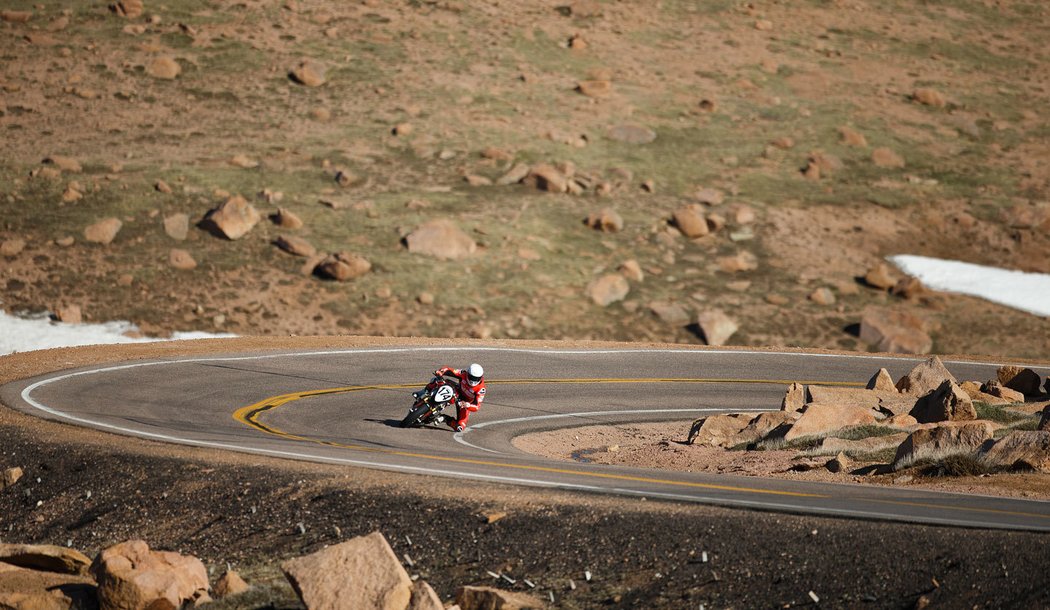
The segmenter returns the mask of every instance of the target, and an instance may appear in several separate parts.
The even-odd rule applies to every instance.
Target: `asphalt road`
[[[119,433],[176,443],[410,473],[721,505],[761,510],[972,527],[1050,531],[1050,502],[919,491],[905,488],[812,483],[746,477],[647,470],[552,461],[517,451],[509,442],[516,434],[587,424],[691,419],[713,412],[773,409],[789,382],[862,384],[880,367],[886,367],[895,378],[906,373],[918,359],[759,351],[630,349],[586,350],[408,346],[401,348],[348,349],[290,353],[242,354],[141,362],[66,371],[2,386],[0,396],[4,403],[40,416]],[[409,393],[424,383],[437,365],[465,366],[471,360],[485,364],[489,398],[466,432],[454,435],[446,428],[401,429],[397,426],[411,402]],[[1000,363],[945,362],[959,379],[991,379]],[[1045,376],[1050,366],[1036,369]]]

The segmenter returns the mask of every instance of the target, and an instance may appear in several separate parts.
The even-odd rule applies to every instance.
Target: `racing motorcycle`
[[[454,416],[449,416],[443,413],[444,408],[449,405],[455,405],[458,394],[454,384],[442,377],[434,377],[428,385],[431,388],[422,391],[401,423],[401,428],[407,428],[423,426],[429,424],[438,424],[454,420]]]

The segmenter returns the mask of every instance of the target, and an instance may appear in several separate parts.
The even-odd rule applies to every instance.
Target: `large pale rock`
[[[490,587],[478,586],[466,586],[459,588],[456,592],[456,602],[462,610],[511,610],[542,609],[547,605],[541,600],[532,596],[522,593],[504,591]]]
[[[793,411],[772,411],[761,413],[752,419],[748,425],[732,441],[732,446],[745,442],[752,442],[767,437],[775,430],[783,426],[785,427],[797,421],[801,414]]]
[[[600,306],[605,307],[615,302],[623,300],[630,290],[629,284],[627,280],[623,275],[610,273],[602,276],[596,279],[589,284],[586,289],[587,296],[596,304]]]
[[[939,357],[934,356],[914,367],[906,376],[897,381],[896,388],[900,392],[915,396],[923,396],[937,389],[947,380],[957,384],[956,379],[943,364]]]
[[[289,71],[289,77],[296,83],[309,87],[321,87],[326,81],[325,71],[323,67],[315,62],[309,61],[303,61]]]
[[[865,273],[864,280],[871,287],[887,290],[895,286],[898,280],[894,275],[888,264],[884,262],[879,262]]]
[[[283,251],[295,256],[306,257],[312,257],[317,253],[316,248],[308,241],[300,237],[283,235],[277,237],[274,242],[277,247]]]
[[[122,228],[122,223],[119,219],[110,217],[99,221],[85,228],[84,233],[86,241],[105,245],[111,243]]]
[[[189,215],[184,213],[176,213],[164,218],[163,225],[165,232],[169,237],[178,241],[182,241],[186,239],[188,235],[189,225]]]
[[[864,312],[860,324],[860,339],[882,352],[922,354],[928,353],[932,348],[932,340],[925,331],[925,324],[918,317],[905,312],[873,309]]]
[[[848,426],[871,424],[876,422],[876,418],[870,409],[853,406],[842,406],[827,404],[808,404],[797,421],[785,432],[784,439],[788,441],[807,436],[826,434]]]
[[[1007,403],[1023,403],[1025,399],[1025,395],[1023,393],[1004,386],[997,381],[993,381],[981,385],[981,392],[1001,399]]]
[[[4,470],[0,475],[0,490],[15,484],[24,476],[24,470],[20,467],[11,467]]]
[[[983,402],[990,405],[998,405],[1009,404],[1009,401],[997,396],[993,396],[982,391],[983,384],[972,381],[965,381],[960,384],[960,388],[969,395],[972,400],[976,402]]]
[[[224,573],[218,580],[213,588],[213,593],[216,599],[220,599],[241,594],[249,590],[251,588],[237,572],[232,570]]]
[[[530,168],[529,172],[523,180],[527,184],[541,190],[556,193],[564,193],[568,191],[569,185],[569,178],[562,172],[553,166],[546,164],[540,164]]]
[[[329,255],[319,262],[314,269],[315,274],[338,281],[348,281],[361,276],[369,272],[371,268],[371,263],[361,256],[346,252],[341,252]]]
[[[91,565],[90,571],[98,583],[98,597],[101,608],[116,610],[152,610],[181,608],[184,603],[192,603],[208,594],[209,583],[206,568],[198,558],[162,551],[151,551],[144,541],[136,540],[118,544],[103,550]]]
[[[855,406],[870,409],[878,409],[880,402],[880,394],[873,390],[858,388],[811,385],[808,386],[810,403]]]
[[[405,239],[409,252],[432,257],[439,260],[462,260],[474,254],[477,249],[476,243],[453,222],[449,220],[441,219],[425,223],[410,233]]]
[[[993,437],[994,431],[992,423],[984,420],[967,422],[946,422],[931,428],[921,428],[911,433],[908,437],[897,449],[894,460],[895,466],[900,465],[903,460],[914,460],[940,453],[965,453],[977,451],[983,443]]]
[[[728,340],[739,328],[736,322],[723,312],[719,310],[709,310],[700,313],[697,317],[697,326],[702,333],[704,341],[707,345],[718,346],[724,345]]]
[[[648,306],[651,312],[664,323],[676,325],[683,325],[689,322],[690,316],[689,312],[681,305],[677,303],[657,302],[653,302]]]
[[[781,405],[781,411],[794,412],[800,412],[806,403],[806,399],[807,395],[805,385],[798,383],[793,383],[789,386]]]
[[[947,421],[964,421],[976,419],[976,411],[969,396],[953,380],[947,379],[935,391],[921,398],[910,413],[920,423],[931,423]]]
[[[151,76],[158,79],[167,80],[174,80],[181,72],[181,66],[172,58],[168,56],[161,56],[155,58],[148,63],[146,67],[146,72]]]
[[[233,240],[237,240],[251,231],[261,218],[255,207],[241,196],[235,195],[209,212],[201,222],[201,226],[218,236]]]
[[[866,385],[866,389],[884,392],[898,393],[898,391],[888,371],[884,368],[880,368],[878,372],[870,379]]]
[[[26,245],[25,240],[17,238],[0,241],[0,256],[11,258],[18,256],[24,249]]]
[[[424,581],[420,580],[415,582],[412,588],[410,601],[407,610],[446,610],[440,598],[431,586]]]
[[[707,235],[710,231],[706,218],[700,205],[696,204],[689,204],[675,210],[673,214],[674,225],[688,238],[693,239]]]
[[[997,379],[1000,384],[1010,389],[1020,392],[1026,396],[1036,396],[1041,394],[1040,386],[1041,382],[1040,376],[1030,369],[1016,366],[1005,365],[1000,367],[997,371]]]
[[[1007,467],[1013,470],[1032,470],[1042,473],[1050,473],[1050,431],[1042,430],[1038,431],[1014,431],[997,441],[983,453],[982,457],[987,461]]]
[[[281,564],[282,570],[305,605],[311,610],[353,610],[365,608],[379,610],[404,610],[411,600],[412,582],[387,541],[380,532],[374,532],[327,548],[310,555],[289,560]]]
[[[731,447],[729,441],[734,438],[748,426],[753,417],[748,414],[719,414],[698,419],[693,422],[686,443],[719,447]]]
[[[53,593],[46,591],[28,591],[6,592],[0,591],[0,610],[69,610],[73,607],[71,598],[66,597],[59,588]]]
[[[880,395],[879,406],[879,410],[891,416],[909,415],[916,405],[920,398],[905,394],[893,394],[886,392]]]
[[[84,574],[91,563],[90,559],[78,551],[68,548],[50,545],[34,545],[6,544],[0,543],[0,562],[25,568],[67,574]]]

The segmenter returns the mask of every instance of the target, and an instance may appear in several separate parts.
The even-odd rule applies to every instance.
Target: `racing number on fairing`
[[[437,401],[442,403],[450,401],[453,397],[455,393],[452,387],[445,385],[440,387],[435,394]]]

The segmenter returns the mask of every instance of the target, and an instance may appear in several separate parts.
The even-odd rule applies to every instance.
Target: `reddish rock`
[[[800,416],[800,412],[784,411],[771,411],[761,413],[752,419],[747,426],[733,439],[733,443],[730,447],[746,442],[750,443],[765,438],[776,429],[787,426],[795,422]]]
[[[466,586],[459,588],[456,592],[456,604],[463,610],[513,610],[542,609],[547,605],[541,600],[532,596],[522,593],[504,591],[490,587],[478,586]]]
[[[206,570],[200,559],[171,552],[151,551],[145,542],[138,540],[115,545],[103,550],[91,565],[90,571],[98,583],[98,599],[101,607],[114,609],[181,608],[184,603],[193,603],[207,595],[209,584]]]
[[[181,72],[181,67],[174,59],[168,56],[161,56],[155,58],[146,65],[146,73],[155,78],[165,80],[174,80]]]
[[[997,379],[999,383],[1007,388],[1014,390],[1021,393],[1026,396],[1037,396],[1041,394],[1040,388],[1041,380],[1040,376],[1030,369],[1016,366],[1008,366],[1000,366],[997,372]]]
[[[303,61],[289,71],[289,78],[295,82],[304,86],[313,88],[322,86],[326,81],[324,68],[314,62],[308,61]]]
[[[937,389],[947,380],[957,384],[956,378],[946,369],[938,356],[933,356],[915,367],[897,382],[896,387],[898,391],[915,396],[923,396]]]
[[[629,280],[636,282],[640,282],[644,280],[644,274],[637,260],[633,259],[626,261],[619,267],[619,271]]]
[[[707,235],[710,231],[702,208],[696,204],[691,204],[678,208],[673,215],[674,225],[688,238],[693,239]]]
[[[945,379],[937,390],[926,395],[918,401],[910,413],[920,423],[930,423],[948,421],[964,421],[976,419],[976,411],[969,397],[953,380]]]
[[[530,168],[529,172],[523,180],[527,184],[531,185],[540,190],[555,193],[564,193],[568,191],[568,179],[566,175],[558,169],[550,165],[544,164],[540,164]]]
[[[834,293],[828,287],[821,287],[814,290],[808,297],[809,300],[819,305],[828,306],[835,304],[836,300]]]
[[[191,270],[197,268],[197,263],[190,253],[188,251],[181,249],[171,249],[169,253],[169,263],[171,267],[180,270]]]
[[[585,221],[585,224],[591,228],[605,232],[617,232],[623,230],[624,222],[621,216],[614,210],[610,208],[603,208],[602,210],[590,214]]]
[[[285,229],[294,230],[302,228],[304,223],[296,214],[285,208],[278,208],[277,212],[270,216],[271,221],[276,225]]]
[[[905,461],[912,462],[918,459],[938,454],[963,453],[975,452],[988,440],[993,438],[994,431],[992,423],[987,421],[972,421],[970,422],[945,422],[935,427],[918,429],[911,433],[908,437],[897,449],[894,460],[895,467],[900,468]]]
[[[612,91],[612,85],[611,81],[604,79],[597,79],[595,80],[587,80],[578,82],[576,91],[588,97],[596,98],[608,96]]]
[[[85,228],[84,235],[86,241],[105,245],[111,243],[122,228],[123,224],[118,218],[106,218]]]
[[[224,573],[218,580],[213,588],[213,592],[216,599],[220,599],[233,596],[239,595],[248,591],[250,587],[237,572],[232,570]]]
[[[805,405],[807,393],[804,385],[799,383],[792,383],[788,388],[780,406],[781,411],[794,412],[800,412]]]
[[[893,272],[885,262],[880,262],[868,270],[864,277],[865,283],[872,287],[887,290],[895,286],[898,280],[894,276]]]
[[[697,325],[703,336],[703,339],[707,345],[716,346],[725,345],[728,340],[739,328],[736,322],[723,312],[719,310],[709,310],[700,313],[697,318]]]
[[[866,148],[868,144],[864,135],[858,131],[848,126],[839,127],[839,132],[843,143],[850,146]]]
[[[759,266],[757,257],[749,251],[742,251],[735,255],[717,258],[717,261],[720,269],[725,272],[730,273],[736,273],[755,270]]]
[[[116,14],[129,19],[133,19],[142,16],[144,8],[142,0],[122,0],[110,5],[110,9]]]
[[[871,410],[862,407],[850,406],[840,406],[829,404],[809,404],[804,408],[799,419],[792,424],[785,434],[784,439],[788,441],[807,436],[826,434],[845,427],[875,423],[876,419]]]
[[[462,260],[474,254],[477,248],[476,243],[454,223],[450,220],[441,219],[428,222],[411,232],[404,240],[410,253],[428,256],[438,260]]]
[[[861,320],[859,338],[882,352],[920,354],[928,353],[932,348],[932,340],[925,330],[925,323],[918,317],[903,311],[870,309],[865,311]]]
[[[605,307],[615,302],[624,300],[630,289],[629,284],[624,276],[619,274],[606,274],[596,279],[589,284],[586,290],[587,296],[596,304],[600,306]]]
[[[870,379],[866,385],[866,389],[896,393],[898,391],[888,371],[884,368],[880,368],[878,372]]]
[[[15,238],[3,241],[0,245],[0,256],[11,258],[18,256],[22,252],[25,247],[26,243],[23,239]]]
[[[936,90],[931,88],[917,88],[912,95],[912,99],[921,104],[937,108],[943,108],[948,104],[943,94]]]
[[[164,232],[170,237],[178,241],[183,241],[188,237],[189,225],[189,218],[188,214],[181,213],[178,213],[165,217],[163,221]]]
[[[986,461],[1003,466],[1012,470],[1030,470],[1041,473],[1050,473],[1050,431],[1041,430],[1037,431],[1015,431],[1008,434],[996,442],[981,455]]]
[[[972,381],[966,381],[960,384],[961,389],[968,394],[973,401],[978,401],[993,405],[998,405],[1007,404],[1010,402],[1000,397],[982,392],[982,384]]]
[[[878,409],[880,402],[880,393],[875,391],[861,388],[838,387],[832,386],[810,385],[808,389],[809,393],[809,403],[830,404],[834,405],[855,406],[870,409]]]
[[[406,610],[445,610],[445,607],[440,598],[430,585],[424,581],[415,581],[412,588],[410,601]]]
[[[894,151],[888,148],[881,147],[875,148],[872,152],[872,161],[878,167],[882,168],[897,169],[905,167],[905,162],[904,158]]]
[[[24,474],[22,467],[11,467],[5,469],[0,475],[0,490],[11,486],[17,483],[21,479]]]
[[[76,305],[66,305],[68,306],[59,307],[55,312],[55,317],[58,321],[69,324],[81,324],[83,319],[81,308]]]
[[[698,419],[694,421],[690,429],[687,439],[687,444],[693,444],[720,447],[731,447],[738,443],[731,441],[748,426],[753,418],[751,414],[719,414]]]
[[[312,610],[353,610],[366,608],[376,610],[404,610],[411,600],[412,582],[388,543],[381,533],[375,532],[327,548],[310,555],[289,560],[281,564],[281,568],[306,607]]]
[[[85,574],[92,561],[77,550],[58,546],[48,545],[0,544],[0,562],[29,569],[66,574]]]
[[[1018,391],[1005,387],[996,381],[986,383],[981,386],[981,392],[1001,399],[1009,403],[1022,403],[1026,400],[1024,394]]]
[[[371,263],[363,257],[347,252],[341,252],[329,255],[318,263],[314,269],[315,274],[338,281],[348,281],[361,276],[369,272],[371,268]]]
[[[237,240],[251,231],[261,218],[255,207],[241,196],[237,195],[232,197],[209,212],[201,222],[201,226],[217,236],[233,240]]]
[[[43,160],[44,163],[53,165],[63,171],[71,173],[80,173],[82,170],[82,166],[76,159],[67,156],[51,155]]]
[[[295,256],[306,257],[311,257],[318,253],[316,249],[310,242],[302,238],[294,236],[286,236],[282,235],[275,239],[274,244],[283,251]]]
[[[911,277],[907,277],[900,280],[890,289],[890,293],[896,296],[909,300],[915,300],[929,293],[928,289],[923,285],[921,281],[916,278]]]

